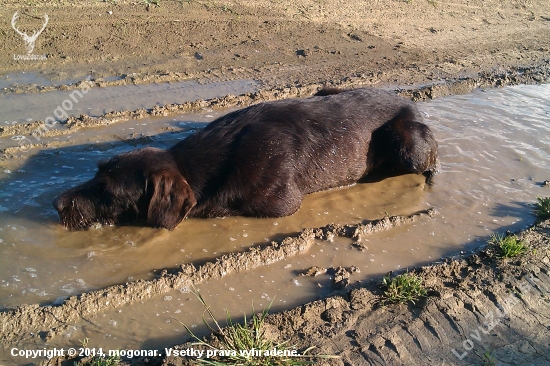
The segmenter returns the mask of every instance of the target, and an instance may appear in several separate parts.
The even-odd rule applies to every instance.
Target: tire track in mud
[[[43,338],[48,339],[55,336],[73,324],[95,314],[120,307],[138,301],[142,301],[175,290],[186,292],[193,286],[208,280],[218,279],[234,273],[239,273],[270,264],[307,252],[316,240],[330,240],[335,236],[344,236],[359,241],[365,236],[415,222],[424,217],[434,217],[437,211],[430,209],[415,213],[409,216],[393,216],[356,225],[344,225],[330,224],[321,228],[303,230],[299,235],[287,237],[279,242],[273,242],[267,246],[251,247],[246,252],[226,254],[216,260],[196,267],[192,264],[184,264],[176,271],[163,270],[159,277],[153,280],[140,280],[70,297],[63,304],[43,306],[36,305],[23,305],[15,309],[0,312],[0,324],[2,324],[2,332],[0,336],[0,344],[11,344],[39,335]]]
[[[67,134],[82,128],[101,127],[134,119],[139,119],[185,113],[196,112],[206,109],[218,109],[234,107],[243,107],[262,102],[297,97],[309,97],[325,85],[320,83],[301,86],[268,89],[264,88],[256,92],[239,95],[233,95],[229,94],[223,97],[176,104],[170,104],[148,108],[142,108],[132,111],[117,111],[106,113],[97,117],[92,117],[87,115],[71,116],[60,124],[60,128],[52,129],[41,129],[45,121],[35,121],[28,123],[0,127],[0,137],[6,137],[18,135],[29,136],[38,131],[41,137],[53,137]],[[427,84],[419,87],[401,88],[394,88],[398,94],[416,101],[432,99],[457,94],[466,94],[477,88],[488,87],[499,87],[523,84],[550,83],[550,58],[535,66],[525,67],[515,67],[493,72],[481,72],[473,76],[446,80],[442,82]],[[361,75],[354,77],[349,77],[338,83],[329,84],[341,88],[355,88],[363,86],[376,84],[374,75]],[[0,151],[4,160],[19,151],[19,147],[8,147]],[[28,147],[47,148],[51,146],[47,143],[40,143]],[[55,146],[60,147],[59,142],[54,142]]]

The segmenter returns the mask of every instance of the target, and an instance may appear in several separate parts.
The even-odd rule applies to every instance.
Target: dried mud
[[[53,86],[33,85],[5,87],[4,93],[31,91],[66,90],[76,87],[76,82],[90,75],[96,86],[135,84],[195,79],[204,82],[241,79],[257,79],[268,89],[304,86],[325,83],[363,82],[410,85],[459,77],[473,76],[481,71],[495,71],[535,65],[548,58],[548,24],[550,5],[545,0],[500,2],[496,0],[461,2],[444,1],[318,2],[305,0],[289,1],[174,1],[159,2],[160,6],[135,1],[98,2],[74,1],[69,5],[55,1],[24,1],[4,0],[0,12],[0,24],[4,38],[0,48],[0,72],[35,71],[52,80]],[[34,54],[47,56],[46,62],[23,62],[15,60],[12,55],[24,52],[24,45],[20,36],[11,30],[10,19],[16,10],[20,11],[19,28],[41,27],[43,13],[50,14],[50,22],[37,41]]]

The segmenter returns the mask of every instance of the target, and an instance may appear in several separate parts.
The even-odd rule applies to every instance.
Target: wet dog
[[[149,226],[173,229],[186,217],[219,217],[237,215],[256,217],[279,217],[293,214],[298,210],[305,194],[354,183],[380,167],[398,173],[422,173],[431,178],[437,171],[437,144],[428,126],[424,124],[414,103],[390,93],[374,89],[339,90],[326,88],[310,98],[285,100],[258,104],[224,115],[167,150],[149,147],[121,154],[98,164],[98,171],[93,179],[59,195],[53,202],[65,227],[69,229],[85,228],[96,222],[104,224],[115,224],[144,219]]]

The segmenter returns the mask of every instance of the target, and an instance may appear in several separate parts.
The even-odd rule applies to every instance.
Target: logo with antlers
[[[16,11],[11,20],[11,24],[13,28],[18,34],[22,36],[26,44],[27,55],[31,55],[34,49],[36,40],[45,28],[47,24],[49,19],[47,14],[44,14],[44,18],[45,22],[41,29],[35,32],[30,36],[25,32],[18,30],[16,26],[16,22],[19,17],[18,12]]]

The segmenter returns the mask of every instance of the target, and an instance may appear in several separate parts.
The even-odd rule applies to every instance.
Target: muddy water
[[[25,72],[8,74],[0,76],[0,89],[7,88],[11,86],[22,85],[32,85],[51,86],[53,85],[52,81],[46,78],[33,73]]]
[[[61,191],[93,176],[97,160],[141,146],[113,142],[100,145],[72,147],[35,156],[22,163],[13,160],[1,173],[0,214],[2,244],[5,255],[0,266],[2,273],[0,292],[1,306],[12,307],[22,303],[51,302],[86,290],[151,276],[151,270],[174,267],[187,262],[212,259],[224,253],[241,250],[253,244],[269,242],[297,232],[306,227],[319,227],[331,222],[345,223],[358,222],[366,218],[380,218],[387,212],[394,214],[410,213],[426,206],[422,201],[424,186],[423,178],[413,175],[371,184],[361,184],[346,188],[317,193],[306,198],[300,211],[295,215],[274,220],[236,217],[208,220],[188,219],[171,232],[143,227],[104,227],[83,232],[67,232],[58,222],[57,214],[51,205],[51,199]],[[161,141],[148,141],[148,145],[166,147],[189,133],[182,132],[164,136]],[[88,130],[69,137],[89,141]],[[161,125],[169,126],[173,121],[155,121]],[[197,121],[192,126],[200,126]],[[53,168],[44,171],[46,166]],[[394,203],[397,196],[399,203]]]
[[[436,207],[440,213],[436,218],[369,237],[365,244],[369,249],[361,252],[351,248],[351,242],[341,238],[331,243],[320,242],[307,254],[239,275],[200,285],[199,289],[219,315],[227,307],[235,316],[250,308],[252,300],[257,309],[266,306],[274,298],[273,308],[288,308],[320,296],[331,289],[329,275],[298,277],[297,272],[312,266],[356,266],[361,271],[351,279],[362,280],[393,270],[430,262],[483,244],[492,231],[518,230],[534,222],[530,205],[539,196],[550,195],[540,182],[550,178],[548,163],[550,156],[550,84],[481,91],[418,104],[427,122],[433,129],[439,142],[442,171],[433,187],[427,189],[421,177],[410,175],[319,193],[307,197],[300,211],[291,217],[276,219],[229,218],[206,220],[186,220],[173,232],[139,227],[105,227],[84,232],[68,232],[61,228],[50,202],[57,193],[93,176],[96,160],[144,145],[168,146],[220,114],[216,111],[160,119],[133,121],[96,130],[88,129],[63,138],[71,140],[71,146],[41,152],[31,151],[26,158],[4,162],[0,174],[0,246],[3,254],[0,260],[0,306],[6,308],[25,303],[60,301],[67,296],[138,278],[150,278],[154,269],[175,267],[182,263],[199,262],[297,232],[302,228],[323,226],[330,222],[353,223],[386,215],[407,214],[430,207]],[[52,340],[51,345],[66,345],[86,335],[92,339],[90,346],[116,348],[156,348],[182,341],[184,332],[179,320],[188,325],[199,325],[202,309],[192,294],[175,292],[144,303],[136,304],[94,317]],[[136,134],[148,138],[121,141]]]
[[[224,96],[228,94],[238,95],[243,93],[256,91],[257,83],[251,80],[240,80],[206,84],[200,84],[190,81],[156,84],[114,86],[106,88],[91,88],[81,87],[77,92],[71,91],[55,91],[44,93],[33,93],[0,95],[0,124],[9,125],[32,121],[43,121],[50,116],[57,119],[65,119],[69,115],[81,115],[98,116],[110,112],[128,110],[132,111],[141,108],[151,108],[157,105],[162,105],[189,102],[201,99],[209,99]],[[30,76],[25,75],[15,75],[8,79],[29,81]],[[31,78],[36,82],[47,81],[42,78]],[[2,85],[2,79],[0,79],[0,88]]]

